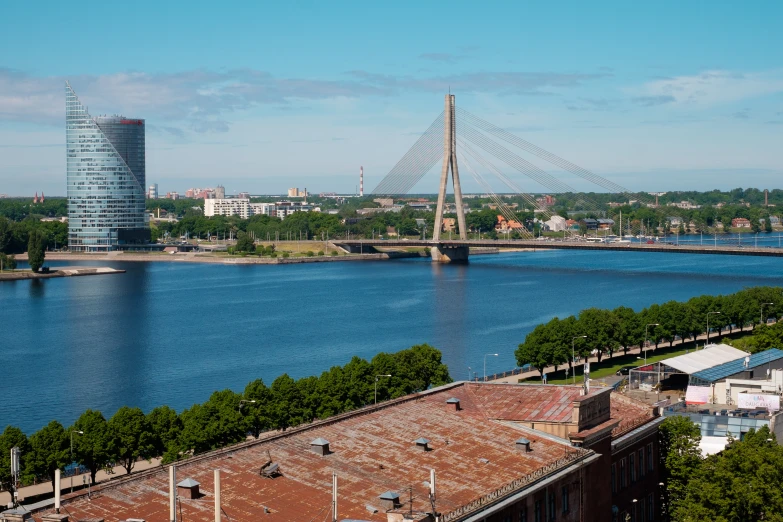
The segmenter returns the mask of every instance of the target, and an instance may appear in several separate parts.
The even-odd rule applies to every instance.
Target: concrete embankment
[[[8,281],[32,279],[44,279],[62,277],[69,277],[99,275],[106,275],[124,273],[126,270],[117,269],[106,267],[58,267],[58,269],[45,273],[34,273],[28,270],[17,271],[0,273],[0,281]]]
[[[423,253],[415,252],[388,252],[350,255],[276,258],[248,256],[249,257],[229,256],[196,253],[152,254],[131,253],[123,252],[113,252],[106,254],[91,254],[59,252],[51,252],[46,255],[46,261],[85,261],[120,262],[174,262],[226,264],[234,265],[239,264],[270,264],[274,265],[331,262],[384,260],[422,257]],[[27,254],[20,254],[15,257],[20,261],[27,261]]]

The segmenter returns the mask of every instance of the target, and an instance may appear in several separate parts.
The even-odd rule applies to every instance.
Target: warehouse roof
[[[747,353],[727,345],[723,344],[716,345],[712,344],[701,350],[694,351],[690,353],[661,361],[661,364],[675,369],[686,374],[693,375],[697,373],[720,365],[729,362],[739,360],[743,360]]]
[[[728,377],[742,372],[745,368],[745,357],[724,363],[693,374],[693,376],[708,382],[715,382]],[[778,360],[783,359],[783,351],[773,348],[765,351],[752,354],[748,357],[748,369],[752,369]]]

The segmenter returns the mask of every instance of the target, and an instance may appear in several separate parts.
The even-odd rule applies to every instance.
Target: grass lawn
[[[638,359],[638,354],[631,354],[608,359],[604,359],[599,363],[591,363],[590,379],[601,379],[601,378],[614,375],[622,366],[639,366],[643,364],[643,360]],[[672,348],[666,347],[660,347],[656,350],[649,350],[647,357],[648,364],[681,355],[695,350],[690,342],[687,348],[679,345]],[[566,380],[565,373],[565,369],[551,373],[547,373],[547,384],[567,384],[572,383],[573,378],[571,374]],[[579,384],[582,374],[582,366],[576,366],[577,377],[576,380]],[[542,382],[538,376],[534,378],[526,379],[521,382]]]

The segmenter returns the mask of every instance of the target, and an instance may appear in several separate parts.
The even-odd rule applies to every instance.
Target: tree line
[[[766,425],[757,431],[751,430],[740,439],[729,436],[728,447],[719,453],[703,458],[699,448],[700,428],[685,416],[671,416],[662,423],[659,431],[662,478],[664,484],[662,506],[665,517],[673,522],[730,522],[783,521],[783,495],[780,490],[783,483],[783,447],[777,444],[774,435]]]
[[[684,340],[693,339],[706,331],[708,318],[710,331],[715,333],[712,340],[717,340],[739,328],[764,322],[769,318],[778,319],[783,313],[783,287],[755,287],[745,289],[733,294],[716,296],[706,295],[692,298],[686,302],[671,301],[661,304],[654,304],[638,312],[630,308],[622,306],[613,310],[594,308],[583,310],[577,315],[561,319],[556,317],[547,323],[536,326],[514,352],[519,366],[529,364],[535,366],[543,376],[543,369],[548,366],[557,366],[567,364],[572,368],[572,342],[575,354],[584,357],[595,354],[599,362],[603,357],[621,349],[626,352],[632,346],[642,345],[645,341],[645,329],[650,345],[656,348],[662,343],[672,344],[676,337]]]
[[[73,461],[88,469],[93,484],[98,471],[121,465],[129,475],[138,460],[161,457],[165,464],[245,440],[250,435],[257,438],[265,431],[286,429],[372,404],[375,399],[376,375],[392,375],[377,379],[377,400],[388,400],[451,382],[447,366],[441,362],[441,352],[425,343],[394,353],[380,352],[369,361],[354,356],[346,366],[335,366],[319,375],[295,379],[284,373],[268,385],[261,378],[250,382],[241,393],[225,390],[214,392],[206,402],[195,405],[178,413],[168,406],[160,406],[145,414],[140,408],[124,406],[107,419],[100,411],[86,410],[69,428],[54,420],[28,437],[20,428],[8,425],[0,436],[0,489],[12,491],[10,451],[15,445],[21,449],[22,484],[30,484],[37,480],[53,480],[55,471],[71,463],[71,440],[73,440]]]

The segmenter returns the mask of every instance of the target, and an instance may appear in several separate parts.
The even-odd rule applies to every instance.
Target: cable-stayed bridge
[[[591,243],[578,240],[550,242],[535,241],[532,232],[523,227],[516,229],[523,239],[508,240],[468,240],[460,178],[460,166],[465,166],[473,178],[490,197],[497,207],[498,214],[510,222],[517,221],[517,215],[493,189],[488,177],[498,180],[509,190],[522,198],[542,221],[552,217],[552,209],[540,203],[503,170],[509,167],[536,184],[554,193],[577,193],[577,190],[525,158],[522,154],[534,157],[596,186],[602,191],[624,196],[657,209],[653,196],[637,193],[537,146],[461,108],[456,107],[454,95],[447,94],[444,109],[372,192],[373,196],[406,195],[441,160],[441,172],[434,227],[430,240],[373,241],[361,240],[335,242],[355,252],[377,246],[430,247],[434,262],[468,261],[469,247],[586,249],[593,250],[699,253],[746,255],[783,256],[783,250],[739,246],[697,245],[682,246],[664,243]],[[452,182],[459,239],[441,239],[449,177]],[[600,214],[603,208],[587,195],[582,195],[579,204],[583,212]],[[676,210],[666,206],[666,213],[676,215]]]

